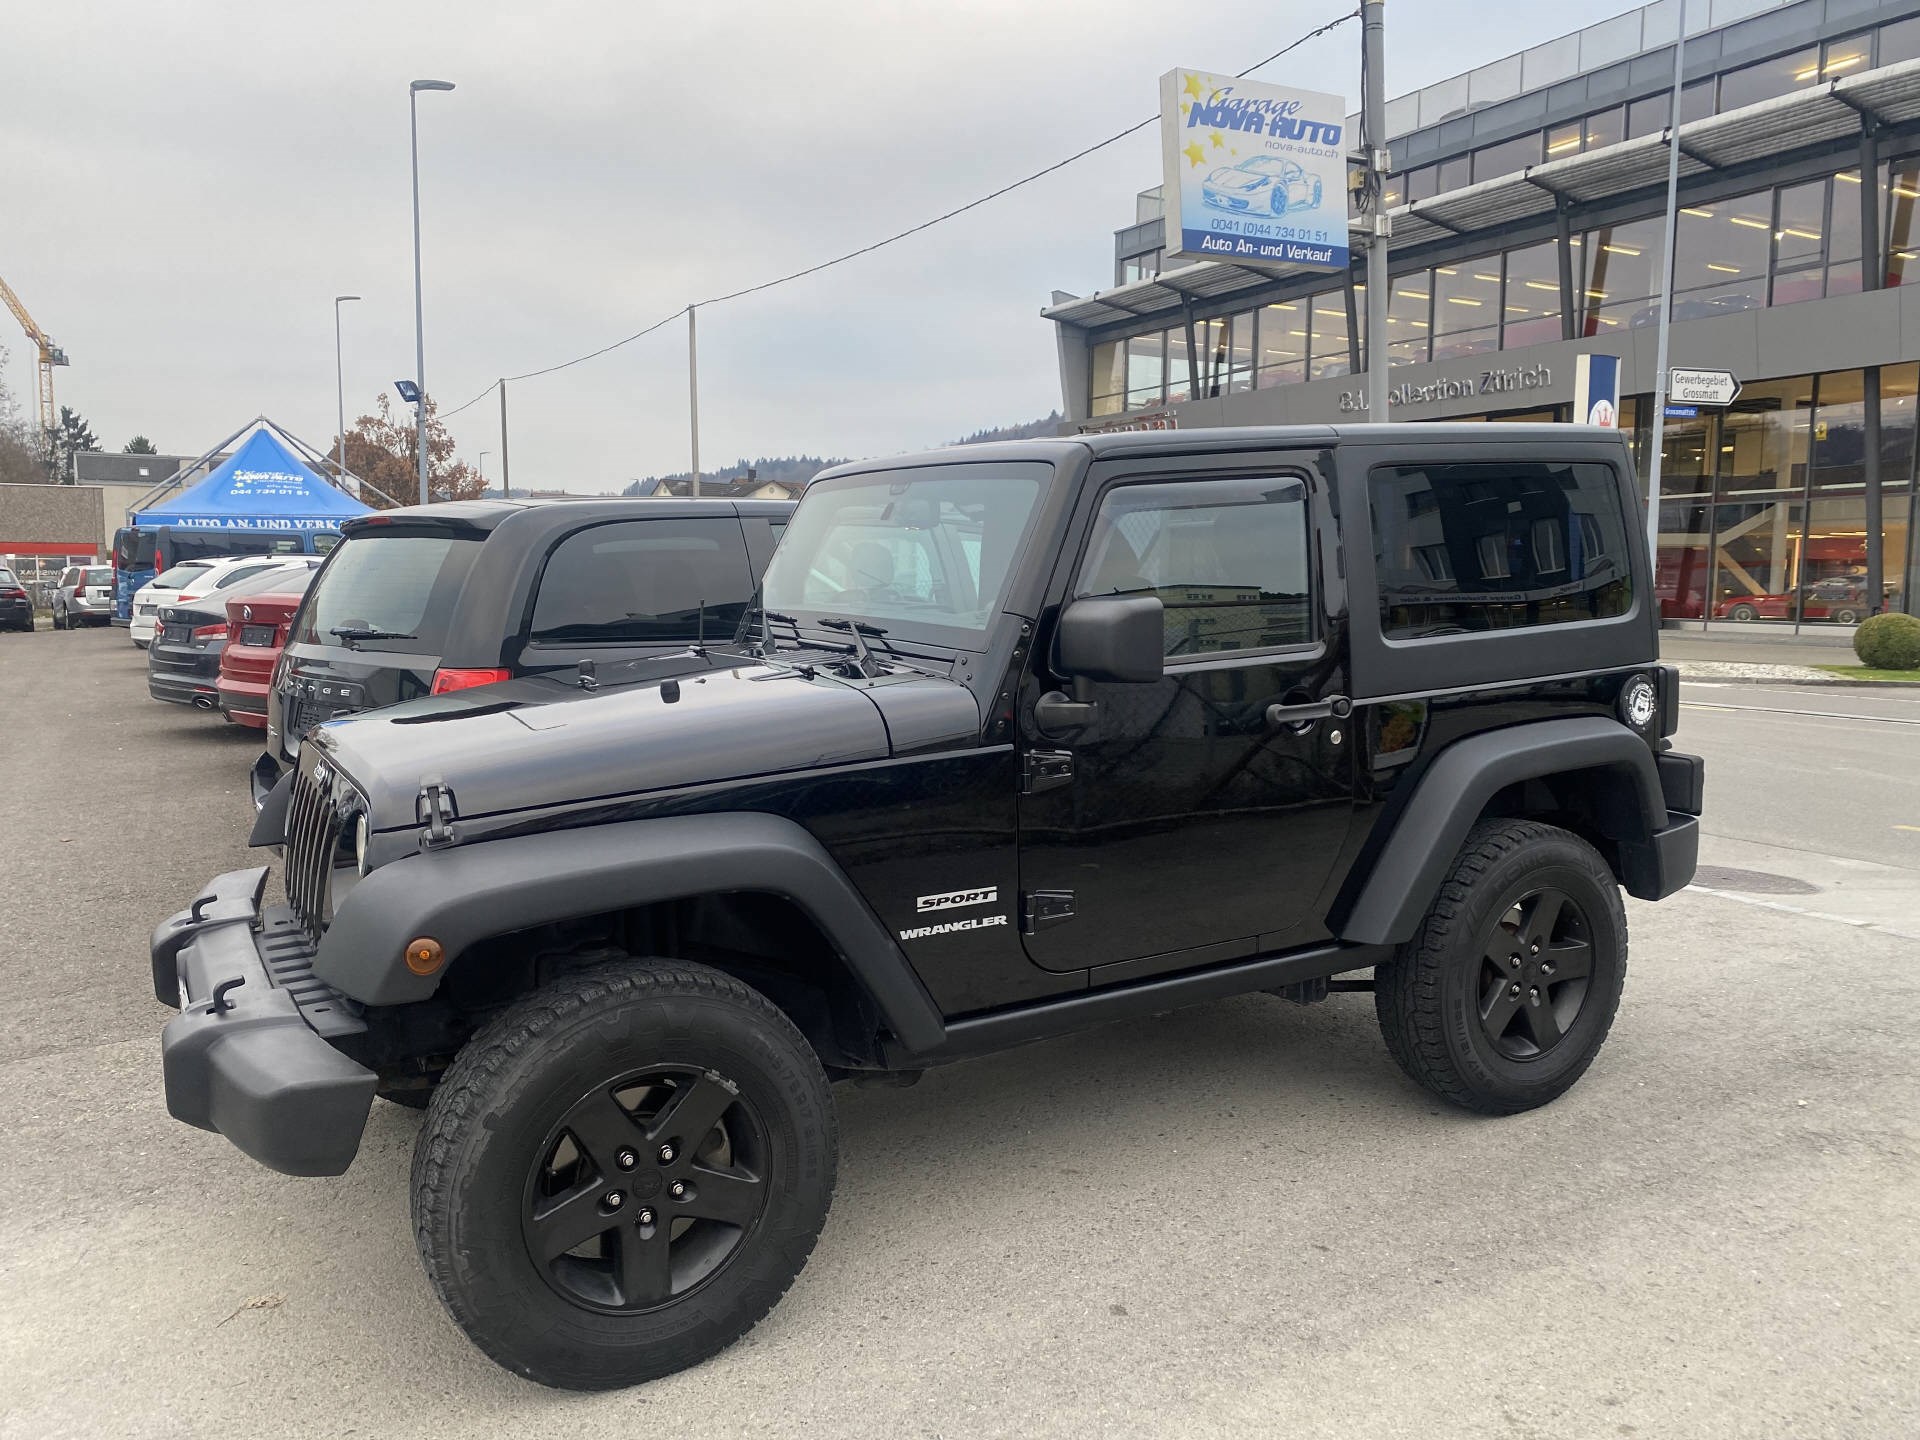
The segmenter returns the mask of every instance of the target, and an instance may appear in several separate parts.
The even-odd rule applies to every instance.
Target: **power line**
[[[932,218],[835,257],[761,283],[694,303],[707,306],[738,299],[825,271],[894,244],[1007,195],[1156,124],[1161,118],[1156,114],[1019,179]],[[552,373],[603,355],[646,336],[687,313],[690,306],[679,309],[628,337],[567,361],[506,379],[519,380]],[[1280,49],[1238,73],[1235,78],[1246,78],[1296,49],[1361,16],[1357,8],[1303,34]],[[493,392],[500,382],[496,381],[470,400],[440,418],[448,420]]]

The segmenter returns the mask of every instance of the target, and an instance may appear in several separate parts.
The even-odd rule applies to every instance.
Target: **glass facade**
[[[1692,82],[1682,89],[1682,123],[1804,90],[1821,83],[1920,56],[1920,17],[1896,21]],[[1388,179],[1392,205],[1414,201],[1464,185],[1522,171],[1529,165],[1568,157],[1631,138],[1658,133],[1666,126],[1670,96],[1665,91],[1478,149],[1470,154],[1395,174]]]
[[[1550,240],[1395,275],[1388,312],[1390,363],[1408,365],[1488,353],[1575,336],[1597,336],[1657,324],[1663,237],[1661,218],[1650,215],[1578,233],[1571,238],[1574,311],[1570,328],[1562,314],[1559,241]],[[1848,171],[1681,208],[1674,271],[1674,318],[1695,319],[1855,292],[1861,287],[1859,171]],[[1094,347],[1090,413],[1100,415],[1352,373],[1347,295],[1338,287],[1194,324],[1198,358],[1190,366],[1184,325]],[[1877,175],[1889,287],[1920,282],[1920,155],[1882,165]],[[1355,314],[1364,315],[1365,285],[1355,285]]]
[[[1865,375],[1857,369],[1751,383],[1728,408],[1665,422],[1662,450],[1662,488],[1656,589],[1665,618],[1746,623],[1853,624],[1876,609],[1911,609],[1916,390],[1920,390],[1920,365],[1908,364],[1881,369],[1880,446],[1883,592],[1877,607],[1867,592],[1866,436]],[[1638,396],[1625,407],[1643,470],[1650,440],[1650,402]]]

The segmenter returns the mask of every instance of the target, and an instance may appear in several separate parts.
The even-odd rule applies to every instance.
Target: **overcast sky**
[[[459,90],[420,97],[428,382],[446,412],[492,381],[598,348],[684,306],[871,242],[1030,172],[1155,111],[1158,75],[1177,65],[1236,72],[1340,12],[1345,0],[964,0],[951,4],[739,0],[671,6],[613,0],[301,4],[66,0],[9,7],[0,52],[0,272],[73,360],[55,375],[59,400],[83,412],[109,450],[144,432],[167,451],[197,453],[261,412],[323,448],[334,434],[333,295],[365,296],[345,309],[348,420],[414,366],[406,95],[410,78],[450,78]],[[1112,283],[1112,229],[1131,222],[1133,192],[1158,182],[1158,142],[1151,129],[1030,187],[875,255],[700,315],[702,458],[707,468],[759,453],[883,454],[938,444],[977,428],[1032,419],[1060,403],[1052,326],[1037,313],[1055,288],[1082,294]],[[510,388],[514,482],[595,492],[688,464],[685,321],[678,321],[612,355]],[[1397,95],[1630,7],[1481,0],[1474,6],[1388,5],[1389,92]],[[1357,95],[1357,21],[1264,70],[1260,78]],[[498,407],[492,396],[451,421],[463,456],[499,476]],[[3,315],[7,383],[24,406],[33,394],[29,346]]]

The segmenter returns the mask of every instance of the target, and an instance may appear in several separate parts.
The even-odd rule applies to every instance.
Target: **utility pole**
[[[1360,0],[1363,29],[1362,80],[1362,137],[1365,156],[1365,202],[1361,214],[1368,221],[1365,354],[1367,381],[1368,420],[1381,424],[1389,421],[1389,368],[1387,326],[1390,292],[1388,265],[1390,224],[1384,208],[1384,187],[1390,159],[1385,146],[1385,98],[1383,26],[1384,0]]]
[[[696,307],[691,304],[687,308],[688,321],[691,464],[691,496],[698,497],[702,494],[699,447],[698,381],[697,342],[695,313]]]
[[[451,91],[456,87],[450,82],[431,80],[413,80],[409,87],[416,320],[416,373],[417,457],[419,504],[429,503],[427,417],[427,389],[424,374],[424,351],[419,178],[417,134],[417,96],[422,90]]]
[[[358,301],[362,297],[355,295],[339,295],[334,298],[334,305],[336,325],[336,380],[338,415],[338,444],[337,459],[340,476],[343,480],[347,473],[344,456],[345,433],[344,416],[344,387],[341,336],[341,306],[343,302]]]
[[[1668,377],[1672,279],[1677,226],[1677,188],[1680,151],[1678,132],[1680,125],[1687,0],[1679,0],[1673,64],[1668,133],[1669,148],[1656,363],[1651,403],[1653,409],[1648,477],[1647,534],[1650,567],[1657,580],[1659,558],[1660,504],[1665,413]]]
[[[498,382],[500,398],[500,441],[502,460],[501,475],[503,498],[510,498],[510,474],[508,449],[507,382],[503,376]]]

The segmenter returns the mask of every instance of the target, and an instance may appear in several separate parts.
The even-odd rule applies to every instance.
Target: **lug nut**
[[[1530,988],[1529,993],[1529,1003],[1533,1005],[1538,1005],[1539,1001],[1539,992],[1537,988]]]
[[[1537,955],[1540,953],[1541,947],[1538,943],[1535,943],[1530,946],[1530,954]]]
[[[1544,976],[1551,976],[1554,972],[1554,967],[1551,961],[1541,962],[1540,969],[1540,973]]]
[[[669,1187],[671,1196],[676,1199],[684,1199],[688,1192],[688,1188],[684,1182],[676,1181]]]
[[[1509,993],[1510,997],[1517,998],[1521,992],[1521,988],[1518,982],[1515,982],[1510,985]]]
[[[637,1153],[631,1149],[621,1149],[616,1156],[616,1163],[621,1170],[632,1170],[637,1163]]]
[[[1519,956],[1517,954],[1510,957],[1510,967],[1518,969],[1521,963]]]
[[[670,1143],[660,1145],[659,1152],[660,1163],[670,1163],[674,1160],[676,1153],[674,1146]]]
[[[642,1208],[638,1213],[638,1222],[644,1226],[654,1224],[654,1212],[649,1208]]]
[[[618,1209],[623,1205],[625,1198],[624,1193],[618,1190],[613,1190],[606,1193],[602,1203],[604,1207],[610,1210]]]

